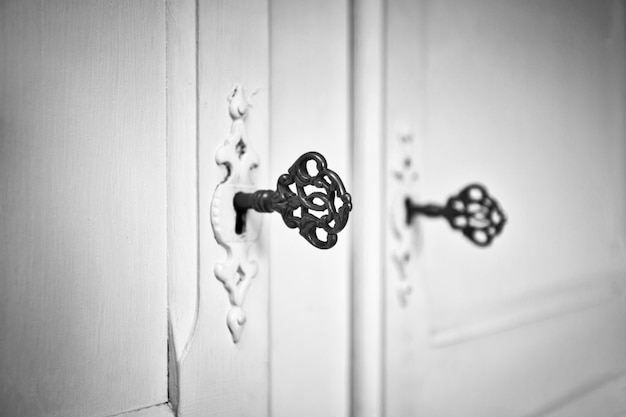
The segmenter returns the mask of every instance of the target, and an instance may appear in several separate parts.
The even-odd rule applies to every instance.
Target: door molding
[[[383,381],[383,351],[384,271],[385,235],[384,231],[385,217],[385,151],[383,138],[385,129],[384,113],[385,37],[385,0],[355,0],[352,4],[352,95],[353,195],[355,204],[361,210],[355,210],[352,222],[353,239],[352,266],[351,407],[351,416],[379,416],[384,414]]]
[[[198,167],[198,121],[197,88],[198,67],[197,58],[197,5],[195,0],[166,0],[166,76],[167,84],[166,107],[167,155],[167,215],[168,327],[169,361],[168,390],[169,404],[176,411],[179,401],[179,367],[187,353],[197,320],[199,299],[199,226]],[[161,409],[155,406],[155,415],[161,415]]]
[[[552,319],[589,308],[603,305],[622,299],[626,279],[624,273],[611,274],[607,273],[576,279],[569,279],[553,285],[530,292],[521,293],[472,308],[442,313],[435,313],[431,327],[431,342],[434,347],[444,347],[466,342],[524,326]]]

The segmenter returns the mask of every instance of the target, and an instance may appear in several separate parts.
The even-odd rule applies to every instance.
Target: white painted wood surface
[[[624,414],[626,407],[623,391],[623,373],[626,368],[625,312],[623,290],[626,274],[625,238],[626,198],[625,90],[624,3],[620,1],[495,2],[477,1],[388,2],[388,141],[395,135],[392,117],[405,109],[408,123],[413,124],[419,144],[420,176],[415,197],[430,202],[442,201],[469,181],[483,181],[502,203],[510,219],[501,237],[486,251],[474,247],[442,221],[422,220],[417,227],[423,237],[412,270],[415,288],[406,310],[392,304],[394,279],[388,279],[386,330],[386,408],[388,416],[421,415],[576,416]],[[418,79],[402,90],[399,78],[413,69]],[[405,50],[398,43],[401,37],[412,39],[413,49]]]
[[[168,398],[173,410],[178,409],[180,395],[179,368],[188,348],[197,321],[199,290],[198,252],[199,248],[198,201],[197,72],[197,9],[195,0],[168,0],[166,4],[167,100],[167,139],[168,241],[168,349]]]
[[[271,371],[271,407],[273,416],[347,416],[349,404],[349,353],[350,257],[352,218],[339,236],[337,245],[329,250],[320,250],[310,245],[295,230],[286,228],[280,215],[269,215],[266,225],[270,227]],[[346,1],[305,1],[281,0],[271,2],[271,154],[270,187],[275,187],[277,178],[303,153],[314,150],[326,156],[329,167],[340,175],[351,193],[349,118],[349,9]]]
[[[194,326],[197,314],[198,282],[198,190],[197,139],[197,82],[196,5],[193,0],[168,0],[166,12],[167,26],[167,174],[168,200],[168,302],[171,336],[170,344],[175,355],[174,360],[182,359]]]
[[[502,202],[511,218],[506,234],[488,251],[476,251],[457,236],[440,232],[446,227],[442,222],[424,222],[425,234],[434,236],[423,254],[424,267],[439,278],[428,281],[439,311],[459,310],[495,300],[569,280],[625,271],[623,247],[624,227],[624,167],[623,114],[619,109],[623,85],[623,65],[619,63],[623,30],[611,22],[612,11],[611,2],[577,3],[551,1],[540,7],[514,3],[496,10],[490,8],[491,2],[479,2],[461,7],[456,2],[431,4],[429,10],[428,134],[424,152],[429,156],[424,163],[422,192],[425,199],[439,201],[468,181],[483,181]],[[438,263],[436,254],[445,247],[448,253],[459,257],[455,263]],[[466,264],[487,269],[472,280],[465,280]],[[529,230],[538,244],[527,238]]]
[[[0,9],[0,121],[0,311],[0,401],[4,410],[15,416],[78,416],[107,415],[167,402],[166,206],[165,67],[165,10],[161,1],[82,2],[2,2]]]
[[[171,415],[170,400],[182,416],[411,415],[581,416],[624,413],[625,327],[624,299],[626,213],[624,1],[570,2],[421,1],[291,2],[228,2],[172,0],[163,2],[3,3],[0,7],[0,190],[0,301],[0,400],[19,416]],[[260,267],[245,301],[248,320],[240,344],[233,344],[224,319],[229,307],[227,295],[212,269],[226,255],[215,243],[209,220],[210,196],[225,172],[214,163],[214,151],[229,133],[227,96],[235,82],[257,92],[247,123],[251,144],[260,154],[258,188],[269,188],[298,155],[309,150],[322,151],[353,193],[356,211],[333,251],[317,252],[273,215],[267,215],[259,245],[253,251]],[[479,251],[439,221],[419,222],[420,248],[409,271],[413,290],[402,308],[397,297],[397,270],[387,262],[391,246],[384,203],[393,192],[384,161],[394,139],[408,131],[414,133],[420,177],[414,197],[438,202],[470,180],[484,181],[507,209],[511,222],[491,250]],[[167,295],[170,315],[170,394],[167,388]]]
[[[245,303],[247,322],[240,341],[234,344],[226,324],[226,317],[230,305],[227,292],[214,274],[214,265],[226,259],[226,253],[216,242],[211,228],[210,215],[211,198],[218,183],[224,179],[226,171],[215,163],[215,152],[229,133],[231,121],[228,111],[227,96],[238,82],[250,93],[258,88],[246,121],[249,142],[259,154],[260,165],[256,171],[258,184],[266,185],[269,166],[268,141],[269,122],[269,10],[267,2],[251,1],[227,2],[207,1],[198,1],[198,82],[198,116],[199,276],[197,321],[179,370],[179,416],[269,416],[269,343],[267,243],[267,227],[264,228],[251,256],[258,260],[258,271],[247,292]]]
[[[387,0],[386,5],[386,32],[385,47],[386,51],[385,92],[385,143],[387,164],[385,175],[387,182],[385,197],[388,219],[385,224],[386,241],[384,331],[383,335],[384,353],[382,384],[385,416],[415,416],[426,415],[418,407],[415,394],[424,378],[423,372],[427,358],[423,353],[423,347],[429,344],[428,334],[423,330],[429,327],[428,307],[423,296],[423,287],[414,265],[420,254],[420,246],[426,243],[418,230],[407,230],[401,217],[406,214],[402,203],[407,192],[415,199],[419,198],[424,179],[422,169],[424,162],[430,156],[422,151],[426,136],[425,118],[427,102],[425,87],[427,44],[426,7],[428,1],[402,0]],[[407,156],[411,157],[412,171],[417,173],[417,179],[407,184],[398,179],[395,174],[399,167],[404,168],[405,173],[411,172],[403,166]],[[411,247],[400,255],[407,256],[400,271],[395,252],[405,244],[404,239],[408,239]],[[412,137],[412,143],[402,142],[404,136]]]
[[[353,235],[352,261],[351,350],[351,414],[355,416],[380,416],[384,411],[382,362],[383,358],[384,255],[385,239],[384,228],[387,222],[385,206],[385,149],[382,139],[385,127],[384,102],[384,63],[385,15],[384,0],[359,0],[352,3],[352,72],[352,118],[353,198],[355,209],[351,220]]]
[[[151,406],[134,410],[124,413],[120,414],[116,414],[109,417],[172,417],[176,415],[170,403],[166,404],[162,404]]]

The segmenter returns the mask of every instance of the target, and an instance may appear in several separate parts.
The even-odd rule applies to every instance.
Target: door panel
[[[414,269],[415,259],[419,254],[414,246],[419,241],[414,233],[407,233],[405,237],[397,235],[396,227],[405,228],[402,209],[403,200],[407,191],[418,197],[419,193],[414,189],[416,182],[410,180],[411,171],[416,172],[428,156],[423,153],[422,140],[426,134],[425,116],[427,103],[425,79],[427,50],[426,32],[427,12],[427,1],[399,0],[388,0],[386,6],[386,106],[385,111],[387,176],[385,198],[387,205],[385,261],[384,331],[381,343],[384,347],[382,395],[385,416],[418,416],[424,414],[416,398],[427,377],[424,373],[428,368],[429,324],[428,304]],[[395,171],[407,176],[407,180],[401,182],[394,179]],[[404,267],[396,260],[405,258],[408,262]],[[414,138],[412,142],[404,143],[403,136]],[[406,156],[411,156],[411,165],[405,166]],[[421,174],[416,180],[419,185],[424,178]]]
[[[349,184],[348,125],[348,5],[340,3],[317,4],[286,2],[198,2],[170,1],[170,36],[168,76],[169,134],[178,139],[169,153],[174,181],[183,185],[195,161],[184,162],[193,152],[193,128],[183,125],[196,111],[188,93],[195,80],[181,63],[190,61],[184,41],[197,23],[197,136],[199,269],[198,296],[195,300],[193,267],[185,266],[194,256],[172,246],[170,300],[176,364],[171,374],[171,396],[181,416],[300,415],[346,415],[348,404],[348,273],[350,240],[345,231],[332,251],[315,250],[293,230],[287,228],[277,214],[263,214],[260,237],[251,247],[248,257],[256,262],[259,270],[251,281],[242,307],[247,317],[240,340],[235,344],[225,321],[230,308],[228,293],[213,271],[228,255],[217,243],[211,221],[212,199],[215,188],[229,172],[215,163],[216,152],[232,129],[227,98],[234,85],[240,84],[252,104],[244,121],[247,131],[246,152],[257,151],[259,164],[253,175],[257,188],[275,188],[277,179],[304,151],[317,150],[327,156],[329,165]],[[176,200],[169,233],[182,234],[194,221],[182,219],[182,212],[193,216],[193,210]],[[186,201],[193,199],[193,192],[184,193],[171,187],[171,192]],[[198,13],[194,23],[190,9]]]
[[[230,132],[232,120],[229,116],[229,103],[227,99],[236,83],[242,85],[247,96],[258,90],[251,99],[252,105],[245,120],[248,138],[248,146],[259,154],[259,165],[254,176],[260,188],[269,185],[267,174],[269,170],[268,140],[269,126],[269,85],[269,8],[267,2],[250,1],[228,2],[201,1],[197,3],[197,26],[198,192],[199,259],[197,313],[191,336],[179,359],[178,372],[179,416],[269,416],[269,342],[268,295],[269,281],[267,265],[267,222],[249,256],[258,263],[258,270],[247,291],[243,305],[247,318],[240,341],[235,344],[227,326],[227,315],[230,309],[229,294],[213,272],[216,263],[225,261],[227,252],[216,241],[211,222],[211,202],[216,186],[226,178],[227,170],[216,164],[215,154]]]
[[[437,232],[443,224],[424,222],[425,233],[433,236],[423,255],[424,267],[439,278],[430,280],[430,288],[441,309],[447,311],[506,297],[553,285],[562,285],[624,273],[624,147],[622,120],[623,68],[617,60],[622,54],[623,32],[611,22],[614,11],[611,2],[577,3],[552,1],[542,5],[513,5],[493,10],[488,2],[464,6],[438,3],[429,9],[428,102],[428,136],[424,151],[428,156],[422,172],[437,181],[424,181],[422,191],[428,198],[442,200],[451,191],[468,181],[479,180],[489,185],[506,205],[511,221],[501,240],[488,251],[480,252],[451,235]],[[471,280],[465,279],[469,262],[490,268]],[[441,263],[433,253],[440,253],[445,247],[448,254],[458,256],[458,263]]]
[[[586,416],[624,413],[625,354],[623,285],[625,276],[626,194],[624,1],[473,1],[235,2],[171,0],[167,4],[147,2],[99,4],[4,2],[1,7],[0,71],[3,101],[0,105],[1,247],[0,391],[4,405],[20,415],[107,415],[153,405],[142,414],[170,414],[166,402],[173,401],[181,416],[378,414],[380,405],[388,415]],[[262,234],[250,254],[260,265],[243,304],[248,317],[241,340],[235,344],[227,328],[228,295],[213,269],[227,254],[215,241],[210,219],[211,196],[227,172],[213,158],[230,130],[227,95],[237,82],[254,95],[246,122],[250,144],[261,156],[255,176],[259,188],[270,188],[299,154],[313,149],[322,152],[356,197],[352,221],[331,252],[314,250],[276,215],[264,215]],[[422,202],[441,201],[470,181],[484,182],[502,202],[510,218],[503,235],[487,250],[477,249],[439,220],[418,220],[412,232],[418,236],[404,280],[392,260],[395,233],[380,234],[382,204],[393,204],[396,190],[392,176],[382,186],[385,146],[391,172],[397,139],[407,133],[415,138],[412,154],[419,177],[411,193]],[[383,339],[379,339],[380,254],[386,255]],[[170,392],[167,396],[167,306],[170,312]],[[385,356],[382,380],[376,360]],[[355,241],[347,235],[359,223]],[[171,299],[166,306],[167,274]]]
[[[349,8],[346,2],[309,3],[225,2],[173,0],[156,5],[151,2],[100,4],[5,2],[2,6],[2,154],[2,213],[2,292],[2,397],[4,405],[20,415],[110,415],[135,410],[138,415],[170,415],[170,404],[180,416],[270,415],[318,415],[339,416],[348,414],[349,366],[349,236],[344,232],[332,252],[314,249],[275,215],[265,215],[262,234],[249,254],[260,266],[244,300],[247,321],[240,341],[234,344],[225,321],[230,306],[228,294],[213,272],[227,254],[216,242],[210,219],[212,193],[228,172],[215,164],[215,152],[231,129],[227,97],[235,83],[243,85],[253,104],[246,120],[249,144],[260,155],[255,177],[259,188],[274,187],[277,178],[301,154],[312,149],[324,154],[349,187]],[[270,358],[275,367],[270,380]]]
[[[272,416],[345,416],[348,409],[349,289],[350,243],[350,223],[340,235],[336,246],[326,252],[310,246],[295,230],[286,228],[280,216],[271,215],[266,224],[270,230],[270,288]],[[271,181],[270,186],[274,186],[276,179],[304,152],[315,150],[326,156],[330,168],[337,171],[351,192],[349,153],[349,50],[348,3],[341,1],[304,1],[280,0],[271,3],[271,141],[270,145]]]
[[[0,5],[0,77],[2,101],[0,105],[0,231],[0,404],[14,416],[78,416],[107,415],[167,402],[166,207],[165,168],[165,13],[163,2],[141,1],[107,3],[89,2],[10,2]]]
[[[510,219],[502,235],[486,251],[475,247],[440,220],[419,220],[415,227],[420,239],[409,274],[414,290],[405,309],[397,301],[398,271],[390,265],[387,292],[387,414],[404,416],[408,412],[437,416],[470,415],[613,415],[626,410],[626,403],[617,395],[626,369],[623,286],[626,275],[625,228],[626,154],[624,120],[625,109],[624,6],[621,1],[581,2],[496,2],[478,1],[389,2],[390,53],[400,54],[398,27],[406,27],[415,44],[408,57],[389,55],[389,141],[397,140],[397,109],[407,102],[412,110],[398,121],[410,124],[416,139],[415,158],[419,175],[412,197],[425,202],[441,202],[469,182],[483,182],[501,202]],[[396,74],[409,75],[404,66],[414,70],[416,80],[406,92],[399,87]],[[408,16],[413,16],[422,27],[410,29]]]

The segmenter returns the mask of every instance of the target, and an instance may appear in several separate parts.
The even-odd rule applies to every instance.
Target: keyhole
[[[237,280],[236,285],[239,286],[243,281],[245,277],[245,273],[241,267],[242,266],[238,266],[236,273],[237,277]]]
[[[247,145],[243,142],[243,139],[240,139],[236,145],[236,152],[240,160],[242,157],[246,152]]]
[[[246,223],[246,219],[247,209],[236,209],[235,233],[239,235],[243,234],[245,231]]]

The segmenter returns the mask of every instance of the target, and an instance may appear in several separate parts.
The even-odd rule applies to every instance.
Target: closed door
[[[211,213],[215,189],[231,172],[216,163],[216,152],[230,135],[233,120],[229,115],[229,96],[235,85],[241,86],[245,98],[250,104],[244,122],[246,133],[246,154],[257,153],[258,166],[250,171],[257,189],[275,189],[277,180],[302,153],[316,150],[326,157],[329,166],[350,186],[349,123],[349,10],[346,2],[318,2],[294,1],[222,3],[207,1],[197,4],[197,72],[198,231],[199,235],[197,297],[183,294],[175,304],[188,311],[190,299],[196,310],[181,318],[181,323],[190,318],[189,333],[182,335],[179,353],[180,414],[192,416],[262,415],[342,416],[348,413],[349,371],[349,305],[350,226],[340,235],[336,246],[326,251],[314,248],[294,230],[287,228],[277,213],[263,214],[258,238],[248,245],[247,260],[257,264],[257,270],[250,282],[241,305],[246,317],[239,340],[234,343],[226,318],[233,307],[229,294],[214,272],[215,266],[227,260],[227,252],[216,240],[211,223]],[[195,108],[196,96],[190,96],[188,106]],[[180,165],[190,163],[183,158]]]
[[[2,246],[1,394],[3,403],[17,415],[255,415],[487,415],[609,415],[623,413],[624,319],[622,291],[624,270],[624,5],[622,1],[537,3],[472,1],[232,2],[173,0],[165,2],[80,3],[5,2],[2,6],[1,208]],[[259,155],[252,176],[255,188],[271,188],[298,156],[311,149],[321,152],[353,193],[355,209],[350,223],[332,251],[315,250],[275,214],[262,214],[262,227],[244,255],[257,266],[239,306],[214,271],[230,255],[216,239],[212,215],[214,192],[230,171],[216,163],[216,152],[232,134],[235,121],[228,112],[236,85],[251,105],[235,130],[246,127],[245,152]],[[440,220],[416,219],[403,230],[415,239],[401,269],[393,258],[398,243],[396,198],[399,190],[422,202],[440,202],[469,182],[485,182],[510,216],[503,233],[488,249],[478,249]],[[408,188],[396,182],[394,171],[409,155],[418,178]],[[246,312],[237,341],[227,323],[233,306]],[[411,138],[413,149],[402,148],[403,138]]]
[[[482,182],[499,199],[509,218],[503,232],[486,250],[475,246],[441,219],[417,218],[414,223],[415,245],[403,274],[392,261],[387,266],[385,411],[388,416],[420,415],[437,416],[604,416],[624,414],[625,322],[623,287],[626,270],[625,239],[625,93],[624,3],[620,1],[585,2],[389,1],[388,20],[389,143],[408,135],[414,139],[413,162],[419,176],[410,188],[411,197],[423,203],[443,202],[467,183]],[[389,257],[400,241],[389,231]],[[412,79],[408,87],[397,80]],[[391,188],[400,186],[390,177]]]
[[[2,101],[0,105],[0,231],[0,399],[3,415],[28,416],[78,416],[117,415],[154,405],[151,415],[164,415],[168,398],[167,361],[167,212],[165,112],[166,94],[165,8],[161,2],[26,2],[2,2],[0,9],[0,80]]]
[[[345,232],[331,251],[319,251],[286,226],[278,214],[264,214],[259,234],[249,248],[248,258],[258,266],[241,306],[247,318],[237,342],[228,327],[230,296],[214,269],[228,257],[226,249],[217,243],[210,216],[214,191],[229,173],[215,161],[216,152],[232,131],[228,97],[237,84],[251,105],[245,119],[248,152],[258,153],[258,165],[252,174],[256,188],[275,188],[277,179],[303,153],[314,150],[325,154],[330,167],[350,183],[349,128],[349,10],[346,2],[227,2],[174,0],[165,2],[5,2],[1,5],[2,105],[0,168],[2,185],[0,262],[2,310],[0,345],[0,399],[13,416],[179,415],[183,416],[346,415],[348,411],[349,371],[349,236]]]

